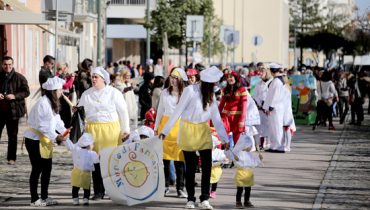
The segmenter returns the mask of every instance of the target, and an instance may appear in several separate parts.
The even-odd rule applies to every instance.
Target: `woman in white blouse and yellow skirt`
[[[169,195],[170,175],[170,161],[173,159],[176,173],[176,182],[177,196],[181,198],[186,198],[187,196],[184,190],[184,175],[185,169],[184,158],[182,150],[178,147],[177,142],[177,138],[179,130],[179,125],[180,121],[178,119],[174,126],[166,137],[163,141],[163,157],[165,177],[165,196]],[[163,90],[160,96],[155,125],[154,129],[156,133],[161,133],[169,118],[174,112],[175,108],[178,103],[182,93],[185,86],[185,83],[188,79],[184,70],[180,68],[176,67],[171,70],[169,78],[169,87]]]
[[[29,181],[30,185],[31,201],[31,206],[44,206],[57,205],[56,201],[48,196],[48,189],[52,167],[52,158],[54,141],[58,141],[60,142],[64,140],[69,136],[60,117],[59,112],[59,99],[62,94],[62,86],[66,82],[58,77],[54,77],[48,79],[42,86],[45,94],[40,98],[32,108],[29,115],[28,122],[29,129],[25,133],[25,145],[28,152],[32,168]],[[37,191],[40,174],[41,176],[41,197],[40,199]]]
[[[183,150],[186,167],[186,187],[188,195],[188,201],[185,208],[190,209],[195,208],[195,174],[196,165],[198,164],[198,158],[195,151],[199,151],[202,163],[202,168],[201,191],[199,209],[213,209],[209,202],[210,177],[212,164],[212,136],[208,121],[211,120],[220,138],[225,145],[225,149],[229,149],[228,137],[224,127],[218,110],[218,106],[214,94],[214,84],[219,81],[223,74],[217,67],[212,67],[200,72],[201,84],[191,85],[185,88],[175,109],[168,122],[159,136],[162,138],[168,135],[178,119],[181,117],[178,139],[179,148]]]
[[[78,106],[83,106],[85,110],[87,124],[86,127],[86,131],[92,135],[94,140],[94,150],[98,155],[102,149],[110,147],[116,147],[121,143],[121,139],[126,137],[130,133],[129,122],[129,117],[126,103],[121,92],[115,88],[109,85],[110,81],[109,74],[103,67],[96,67],[92,72],[92,87],[84,92],[81,97]],[[95,164],[95,170],[93,173],[93,179],[94,195],[92,199],[96,200],[104,197],[105,190],[100,170],[100,164]]]

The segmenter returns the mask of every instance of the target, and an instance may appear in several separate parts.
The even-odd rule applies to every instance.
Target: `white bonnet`
[[[49,78],[48,78],[46,82],[42,84],[42,88],[46,90],[53,90],[62,89],[64,84],[65,84],[65,80],[62,79],[56,76],[53,77]]]
[[[223,75],[223,74],[217,67],[213,66],[211,67],[206,69],[200,72],[200,80],[204,82],[213,83],[218,82],[221,78]]]
[[[100,66],[95,68],[94,68],[91,73],[94,74],[96,74],[102,77],[104,80],[107,86],[108,85],[110,84],[110,77],[109,73],[102,67]]]
[[[82,147],[86,147],[93,144],[94,143],[92,135],[88,133],[84,133],[79,139],[77,143],[78,146]]]

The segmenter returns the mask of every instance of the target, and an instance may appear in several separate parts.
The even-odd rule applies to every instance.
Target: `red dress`
[[[222,97],[219,105],[219,109],[223,123],[228,134],[232,131],[234,144],[238,141],[240,134],[245,131],[245,120],[247,107],[247,93],[245,87],[239,87],[234,96],[231,96],[230,93],[224,96],[224,91],[222,91]]]

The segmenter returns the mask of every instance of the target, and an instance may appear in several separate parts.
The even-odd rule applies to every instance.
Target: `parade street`
[[[284,154],[263,152],[265,166],[255,169],[255,186],[252,187],[251,200],[257,209],[369,209],[370,205],[370,116],[366,115],[362,126],[340,125],[336,122],[337,131],[329,131],[323,127],[319,127],[313,132],[310,126],[299,126],[292,142],[292,151]],[[53,167],[49,192],[50,196],[58,200],[59,205],[45,208],[52,209],[74,209],[78,208],[111,209],[182,209],[186,203],[186,199],[176,197],[176,188],[171,186],[170,197],[162,198],[158,201],[136,206],[123,206],[115,204],[109,199],[97,201],[91,201],[89,207],[72,205],[70,181],[70,173],[72,166],[71,155],[64,146],[56,146],[53,161]],[[0,191],[0,209],[31,209],[30,204],[29,186],[30,162],[25,148],[21,149],[22,139],[19,139],[18,150],[18,158],[15,165],[6,165],[6,156],[7,140],[4,134],[1,142]],[[209,200],[215,209],[234,209],[236,189],[233,180],[234,167],[233,169],[223,169],[223,174],[217,190],[217,198]],[[21,119],[20,134],[25,130],[25,119]],[[200,184],[200,174],[197,174],[197,179]]]

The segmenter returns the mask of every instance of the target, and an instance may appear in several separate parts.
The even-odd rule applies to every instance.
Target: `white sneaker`
[[[193,201],[188,201],[185,206],[185,209],[195,209],[195,202]]]
[[[201,202],[198,207],[201,209],[206,210],[213,210],[213,208],[210,204],[208,200],[205,200]]]
[[[30,202],[30,206],[37,207],[42,206],[46,206],[46,204],[41,198],[36,201],[31,203]]]
[[[78,198],[73,198],[73,205],[77,206],[78,204],[79,206],[79,198],[77,197]]]
[[[42,201],[46,203],[46,206],[57,205],[58,203],[58,202],[50,197],[49,197],[44,200]]]
[[[84,206],[89,205],[89,199],[88,198],[84,198],[83,201],[83,205],[86,205]]]

